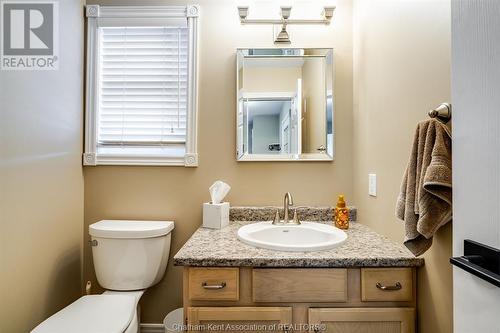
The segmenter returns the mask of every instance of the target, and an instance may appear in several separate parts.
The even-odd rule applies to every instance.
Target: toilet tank
[[[175,226],[173,221],[140,221],[118,220],[102,220],[89,226],[94,268],[98,282],[104,289],[123,291],[145,289],[159,282],[164,275],[169,257],[171,238],[171,232]]]

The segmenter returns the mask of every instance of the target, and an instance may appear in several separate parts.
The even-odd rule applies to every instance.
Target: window
[[[130,7],[104,7],[89,5],[86,9],[88,20],[86,126],[84,165],[176,165],[197,166],[196,135],[197,104],[196,99],[196,82],[197,18],[199,10],[197,6]]]

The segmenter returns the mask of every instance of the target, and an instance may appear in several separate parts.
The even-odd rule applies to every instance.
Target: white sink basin
[[[238,231],[238,238],[243,242],[250,245],[261,248],[283,251],[298,251],[303,252],[325,250],[336,247],[343,243],[347,238],[347,234],[343,231],[331,225],[312,222],[303,222],[299,225],[273,225],[272,222],[260,222],[242,226]]]

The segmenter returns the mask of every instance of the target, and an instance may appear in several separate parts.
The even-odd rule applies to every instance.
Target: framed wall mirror
[[[277,49],[237,49],[237,56],[236,155],[238,161],[332,161],[334,156],[334,89],[333,85],[334,69],[333,49],[311,48],[281,48]]]

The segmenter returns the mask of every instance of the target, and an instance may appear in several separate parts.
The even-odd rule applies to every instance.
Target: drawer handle
[[[217,290],[222,289],[226,287],[226,283],[224,282],[220,282],[222,283],[214,285],[210,285],[206,282],[204,282],[203,281],[202,286],[204,289],[213,290]]]
[[[376,285],[377,288],[384,291],[393,291],[402,289],[402,285],[398,282],[395,283],[395,285],[387,286],[383,285],[379,282],[377,282]]]

